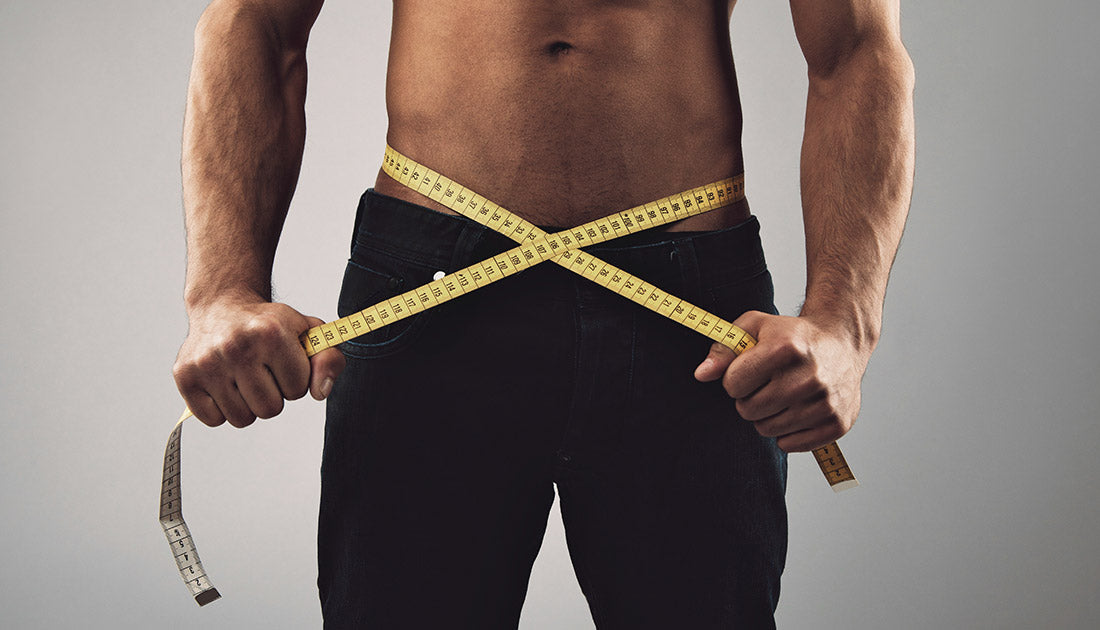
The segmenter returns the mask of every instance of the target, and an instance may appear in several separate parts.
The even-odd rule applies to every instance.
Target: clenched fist
[[[312,327],[324,323],[320,319],[303,315],[285,304],[267,302],[258,298],[223,299],[191,312],[188,335],[179,352],[173,371],[177,387],[193,414],[208,426],[217,426],[227,421],[238,429],[248,426],[258,418],[272,418],[282,411],[285,400],[297,400],[310,391],[315,399],[321,400],[328,396],[334,382],[345,366],[343,354],[333,347],[308,358],[299,341],[299,335]]]
[[[859,348],[840,327],[833,327],[809,317],[787,317],[750,310],[733,322],[757,339],[757,344],[737,357],[729,347],[716,343],[694,373],[697,380],[707,382],[722,379],[722,386],[736,402],[736,409],[745,420],[753,422],[761,436],[778,438],[777,445],[786,452],[808,451],[833,442],[850,430],[859,412],[861,397],[860,385],[871,351]]]

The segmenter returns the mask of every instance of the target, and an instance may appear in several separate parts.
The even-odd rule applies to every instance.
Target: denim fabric
[[[556,485],[571,559],[596,624],[601,630],[771,628],[786,551],[785,454],[740,417],[719,384],[695,382],[693,373],[712,341],[549,262],[342,345],[349,362],[328,400],[319,527],[319,589],[326,628],[497,630],[517,627],[533,561],[540,547]],[[473,222],[368,191],[361,200],[338,308],[343,316],[509,248],[513,242]],[[776,312],[755,218],[734,227],[711,232],[643,232],[586,249],[591,253],[730,321],[749,309]]]

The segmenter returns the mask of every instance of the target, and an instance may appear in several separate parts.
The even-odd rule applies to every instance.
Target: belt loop
[[[684,298],[695,303],[700,306],[703,294],[701,276],[698,259],[693,238],[675,240],[670,255],[674,260],[674,264],[678,264],[684,293]]]

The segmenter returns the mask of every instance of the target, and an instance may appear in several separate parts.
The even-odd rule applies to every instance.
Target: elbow
[[[194,45],[197,53],[229,47],[252,40],[258,35],[267,35],[266,39],[271,40],[271,33],[265,29],[262,17],[246,2],[239,0],[213,0],[200,16],[194,32]]]
[[[244,0],[213,0],[202,13],[195,28],[195,45],[197,49],[205,45],[233,45],[240,42],[261,40],[268,49],[284,52],[291,52],[305,47],[304,38],[299,38],[296,33],[288,32],[286,28],[280,28],[279,18],[261,4]]]
[[[288,52],[297,52],[305,49],[310,31],[323,4],[323,0],[301,0],[295,3],[280,3],[267,0],[212,0],[199,19],[195,34],[197,40],[211,36],[220,37],[243,30],[263,33],[273,46]]]
[[[239,0],[213,0],[200,15],[194,34],[196,42],[203,42],[222,37],[244,23],[256,23],[258,17],[248,4]]]
[[[900,39],[892,43],[880,55],[880,64],[899,85],[902,89],[911,94],[915,86],[915,68],[912,60]]]
[[[195,29],[195,61],[202,60],[203,65],[242,66],[247,59],[253,62],[253,67],[271,76],[282,85],[304,90],[305,52],[309,29],[291,28],[296,21],[274,11],[265,3],[246,0],[213,0],[201,15]]]
[[[810,60],[807,65],[811,92],[827,95],[852,84],[870,82],[896,93],[911,95],[915,86],[915,68],[910,56],[899,38],[895,36],[885,36],[877,37],[868,35],[854,42],[843,50],[838,51],[824,59]]]

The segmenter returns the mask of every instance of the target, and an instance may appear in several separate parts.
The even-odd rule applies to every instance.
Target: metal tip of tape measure
[[[838,483],[831,486],[835,493],[839,493],[843,491],[858,487],[860,485],[857,479],[850,479]]]

